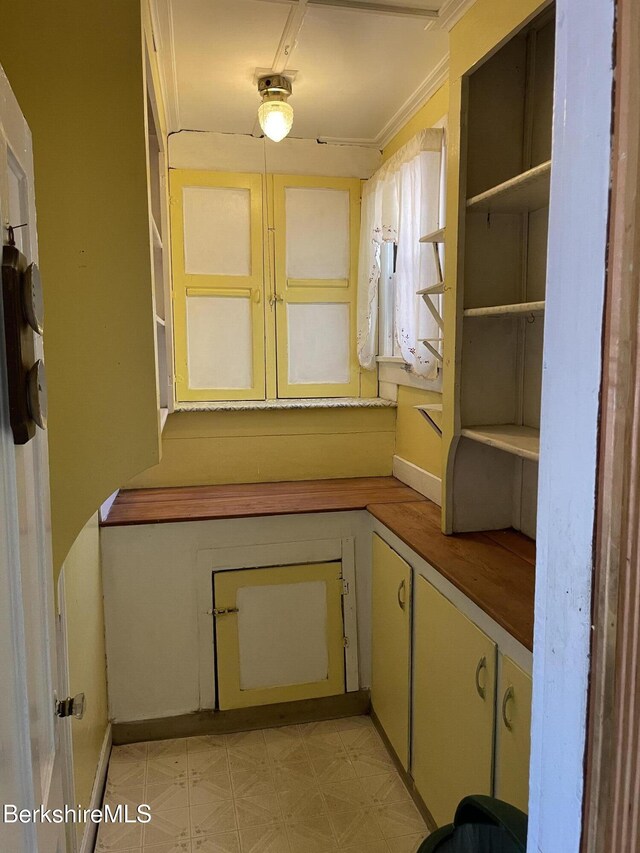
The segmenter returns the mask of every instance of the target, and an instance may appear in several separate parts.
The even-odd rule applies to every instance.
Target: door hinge
[[[348,637],[344,636],[343,639],[343,644],[345,648],[348,648],[350,644],[350,641]]]
[[[55,712],[58,717],[63,718],[72,716],[79,720],[83,718],[86,704],[84,693],[80,693],[73,697],[68,697],[62,700],[56,700],[55,707]]]
[[[342,580],[342,595],[345,596],[349,594],[350,594],[350,586],[349,581],[345,580]]]
[[[228,614],[238,613],[239,609],[236,607],[230,607],[228,608],[214,608],[213,610],[207,611],[207,615],[212,615],[216,617]]]

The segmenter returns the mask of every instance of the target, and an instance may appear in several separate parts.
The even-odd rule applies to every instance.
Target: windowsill
[[[409,372],[404,361],[401,357],[384,357],[382,356],[377,358],[378,365],[379,381],[388,383],[400,386],[404,386],[441,393],[442,391],[442,371],[439,367],[436,379],[426,379]]]
[[[303,398],[281,399],[254,401],[225,401],[182,403],[176,404],[175,413],[188,412],[254,411],[288,410],[305,409],[324,409],[395,408],[397,404],[392,401],[381,398],[362,398],[347,397],[343,398]]]

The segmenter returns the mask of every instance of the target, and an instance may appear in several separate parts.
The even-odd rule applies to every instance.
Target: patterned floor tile
[[[340,848],[368,841],[383,840],[383,835],[377,822],[374,810],[365,808],[329,814],[329,819]]]
[[[242,853],[289,853],[290,849],[285,827],[281,822],[270,826],[253,827],[240,830]]]
[[[191,853],[191,840],[187,841],[180,841],[167,844],[149,846],[145,846],[142,850],[142,853]]]
[[[298,789],[306,787],[315,787],[317,783],[316,777],[309,759],[302,762],[287,764],[274,763],[272,769],[274,786],[277,791],[285,791],[293,789]]]
[[[227,742],[226,735],[210,735],[204,736],[191,737],[186,739],[186,747],[188,753],[206,751],[210,749],[226,749]]]
[[[350,729],[363,728],[373,728],[372,718],[367,715],[360,715],[362,716],[357,716],[342,718],[335,720],[336,730],[342,732]]]
[[[262,757],[266,755],[266,742],[262,731],[251,731],[232,734],[227,735],[226,741],[228,750],[230,754],[247,757]]]
[[[322,785],[322,792],[328,813],[333,813],[341,811],[347,811],[372,805],[371,798],[359,779],[351,779],[349,780]]]
[[[278,794],[278,798],[282,812],[283,818],[286,820],[299,819],[316,816],[325,812],[326,808],[320,789],[316,786],[315,788],[311,787],[306,787],[284,791]]]
[[[402,836],[389,839],[387,841],[391,853],[415,853],[421,843],[430,834],[425,832],[424,834],[420,833]]]
[[[110,794],[121,788],[130,788],[144,784],[146,777],[146,771],[147,763],[144,761],[129,761],[129,762],[110,764],[108,774],[107,789]]]
[[[334,732],[338,731],[337,725],[338,721],[334,720],[327,720],[323,721],[319,721],[302,724],[298,727],[305,738],[313,735]]]
[[[100,826],[97,839],[96,848],[96,853],[119,853],[123,851],[140,848],[142,844],[142,824],[105,823]]]
[[[229,766],[228,757],[228,752],[224,749],[209,749],[187,753],[187,763],[189,776],[199,775],[200,776],[218,772],[227,772]]]
[[[304,737],[304,742],[311,760],[317,757],[324,757],[334,755],[341,755],[345,753],[345,748],[339,732],[320,732],[315,734],[311,734]]]
[[[269,770],[270,765],[265,744],[264,752],[259,752],[253,755],[248,755],[242,752],[227,750],[228,760],[228,765],[232,772],[237,771],[255,771],[257,772]]]
[[[355,778],[356,772],[352,763],[346,755],[337,755],[339,756],[317,757],[311,760],[311,763],[316,777],[321,784]]]
[[[411,802],[411,797],[398,773],[393,772],[384,774],[364,777],[360,782],[373,802],[378,805],[385,805],[402,802]]]
[[[234,805],[233,800],[221,801],[190,807],[191,821],[191,834],[194,839],[198,837],[218,834],[235,831],[237,827]]]
[[[163,783],[168,783],[175,780],[186,778],[187,770],[187,757],[186,752],[181,755],[169,755],[161,757],[156,757],[148,759],[146,767],[146,783],[149,785]]]
[[[422,817],[413,803],[400,803],[379,807],[376,811],[376,816],[384,837],[388,839],[400,836],[421,833],[426,833],[427,829]]]
[[[384,748],[383,743],[376,729],[372,727],[360,727],[344,730],[339,733],[343,744],[348,749],[357,749],[362,751],[373,750]]]
[[[237,832],[229,832],[192,839],[192,853],[240,853],[240,846],[239,837]]]
[[[182,756],[186,754],[186,738],[173,739],[150,742],[148,745],[148,752],[147,757],[148,759],[178,756]]]
[[[152,815],[158,812],[180,808],[184,808],[189,806],[189,802],[186,778],[180,778],[165,782],[149,784],[145,787],[144,802],[150,806]]]
[[[114,808],[119,805],[128,806],[130,810],[135,809],[141,804],[146,803],[144,791],[144,785],[137,785],[129,788],[125,787],[117,787],[111,791],[105,791],[104,804]]]
[[[191,806],[200,805],[221,800],[228,800],[232,798],[233,794],[230,774],[226,771],[221,772],[215,772],[195,773],[188,778],[187,783],[189,794],[189,802]]]
[[[368,776],[379,775],[393,771],[395,768],[393,761],[384,747],[380,745],[380,748],[363,750],[353,749],[348,749],[347,754],[353,766],[358,777],[364,777]]]
[[[296,821],[291,821],[286,823],[287,832],[291,853],[332,853],[337,847],[331,825],[327,816],[323,815],[313,818]]]
[[[260,765],[253,770],[247,769],[231,769],[231,779],[233,795],[238,798],[258,795],[275,792],[276,788],[275,783],[274,774],[268,765]]]
[[[148,744],[146,743],[138,743],[113,747],[110,756],[110,766],[117,763],[136,761],[146,761],[147,757],[147,750]]]
[[[340,848],[340,853],[389,853],[389,848],[387,842],[383,840],[379,841],[365,842],[343,848]],[[413,849],[410,853],[416,853]]]
[[[235,800],[237,823],[239,829],[255,826],[263,826],[272,825],[281,822],[282,818],[278,797],[275,793],[268,793]]]
[[[144,846],[159,845],[188,840],[191,834],[189,808],[185,807],[171,810],[152,813],[152,820],[144,826],[143,838]]]

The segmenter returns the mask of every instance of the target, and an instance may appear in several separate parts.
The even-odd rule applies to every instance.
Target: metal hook
[[[26,227],[29,223],[25,223],[13,226],[9,225],[7,226],[8,236],[8,242],[10,246],[15,246],[15,233],[14,235],[15,230],[21,228]]]

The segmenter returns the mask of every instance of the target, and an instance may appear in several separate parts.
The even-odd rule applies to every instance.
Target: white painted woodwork
[[[556,850],[577,853],[581,849],[586,722],[591,642],[591,603],[595,501],[598,455],[601,362],[611,169],[612,91],[615,73],[611,63],[615,33],[615,3],[610,0],[557,0],[556,106],[554,110],[552,184],[549,219],[548,289],[546,298],[536,590],[535,657],[528,839],[528,853]]]
[[[444,242],[445,236],[445,228],[443,227],[420,238],[420,243],[439,243]]]
[[[418,405],[413,407],[420,412],[429,425],[440,438],[442,435],[442,430],[441,426],[442,416],[442,404],[431,404],[427,405]]]
[[[442,482],[440,478],[420,467],[396,454],[393,458],[393,475],[407,485],[419,492],[439,506],[441,506],[442,489]]]
[[[370,521],[367,512],[338,513],[106,528],[101,530],[110,717],[119,722],[177,715],[215,706],[212,600],[212,572],[227,570],[341,560],[350,593],[343,598],[345,629],[350,642],[344,653],[348,692],[370,686]]]
[[[496,213],[523,213],[533,211],[548,206],[551,169],[551,162],[548,161],[524,172],[519,175],[469,199],[466,207],[473,212]]]
[[[251,202],[249,190],[244,188],[222,187],[185,187],[183,192],[185,273],[194,275],[251,276]]]
[[[520,315],[529,315],[542,314],[544,311],[544,299],[543,301],[519,303],[495,306],[467,309],[463,312],[465,317],[496,317]]]
[[[237,620],[239,648],[239,675],[241,691],[311,683],[327,679],[328,669],[326,585],[319,581],[300,582],[265,586],[248,586],[238,590],[236,604],[239,609]]]
[[[350,377],[350,305],[342,303],[296,303],[290,302],[287,306],[288,350],[288,378],[290,384],[320,384],[347,383]]]
[[[251,295],[220,296],[199,294],[194,296],[187,294],[187,331],[189,386],[195,389],[204,388],[230,389],[253,388],[253,340]]]
[[[0,322],[0,513],[0,676],[3,682],[0,703],[0,752],[2,756],[0,799],[3,804],[14,804],[20,808],[62,808],[64,800],[63,766],[67,760],[60,719],[55,716],[55,697],[58,681],[51,542],[47,433],[38,429],[34,438],[22,447],[14,445],[10,425],[5,355],[4,324]],[[34,177],[31,134],[4,73],[0,67],[0,219],[3,225],[3,245],[6,238],[5,223],[28,224],[16,232],[16,243],[30,262],[38,260]],[[0,848],[15,853],[61,853],[66,850],[65,827],[59,824],[11,824],[0,822]],[[36,357],[43,357],[42,338],[36,338]]]
[[[463,428],[461,434],[470,439],[520,457],[534,461],[538,461],[540,440],[539,430],[529,427],[511,424],[492,426],[479,426]]]
[[[350,197],[349,191],[320,188],[286,187],[285,192],[287,278],[292,279],[345,280],[349,278],[350,266]]]

